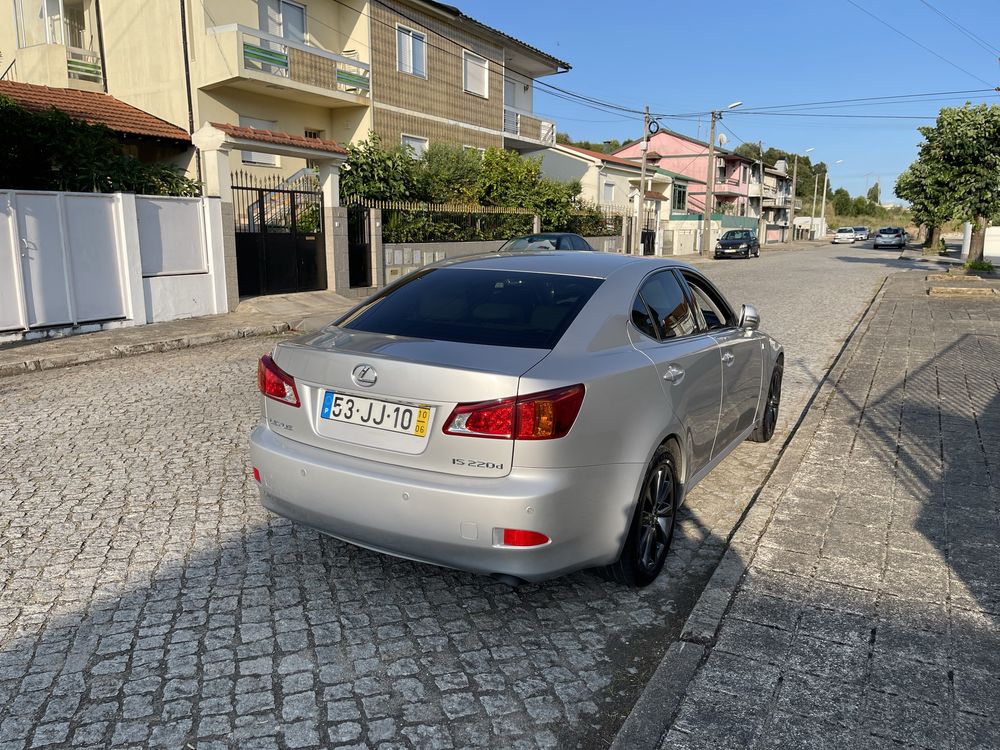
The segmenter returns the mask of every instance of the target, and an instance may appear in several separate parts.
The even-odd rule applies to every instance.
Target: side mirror
[[[738,324],[740,328],[747,330],[758,330],[760,323],[760,315],[754,305],[749,304],[742,305]]]

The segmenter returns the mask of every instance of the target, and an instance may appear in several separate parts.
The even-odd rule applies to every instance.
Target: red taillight
[[[258,364],[258,387],[261,393],[270,398],[299,408],[300,403],[293,377],[282,370],[269,355],[263,355]]]
[[[257,467],[253,467],[252,472],[253,477],[256,482],[260,483],[261,481],[261,477],[259,471]]]
[[[508,529],[504,528],[503,531],[503,545],[508,546],[527,547],[544,545],[549,542],[549,538],[544,534],[530,530]]]
[[[577,385],[523,396],[492,401],[457,405],[445,423],[444,430],[446,434],[505,439],[535,440],[560,438],[568,433],[578,415],[585,392],[584,385]]]

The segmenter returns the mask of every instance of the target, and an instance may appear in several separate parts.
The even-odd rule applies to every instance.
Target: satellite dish
[[[728,138],[725,133],[721,133],[718,137],[719,145],[721,146],[725,146],[728,141]]]

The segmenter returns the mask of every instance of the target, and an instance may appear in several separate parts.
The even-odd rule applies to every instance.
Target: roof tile
[[[135,135],[190,142],[190,135],[183,129],[117,99],[107,94],[66,88],[55,88],[11,81],[0,81],[0,96],[6,96],[30,111],[40,112],[55,108],[74,118],[93,124],[103,125],[116,132]]]
[[[346,149],[339,145],[336,141],[295,135],[284,132],[267,130],[229,124],[212,122],[212,126],[222,131],[231,137],[281,145],[305,148],[341,154],[347,154]]]

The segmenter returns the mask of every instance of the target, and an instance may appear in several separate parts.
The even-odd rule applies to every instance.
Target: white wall
[[[985,232],[984,253],[984,259],[989,260],[996,264],[1000,264],[1000,227],[988,227]],[[969,250],[969,241],[971,241],[971,225],[966,225],[970,228],[966,232],[968,239],[963,240],[962,258],[968,258]]]
[[[218,199],[145,197],[128,194],[71,193],[44,191],[0,191],[0,339],[32,338],[224,312],[226,304],[222,241],[221,207]]]

